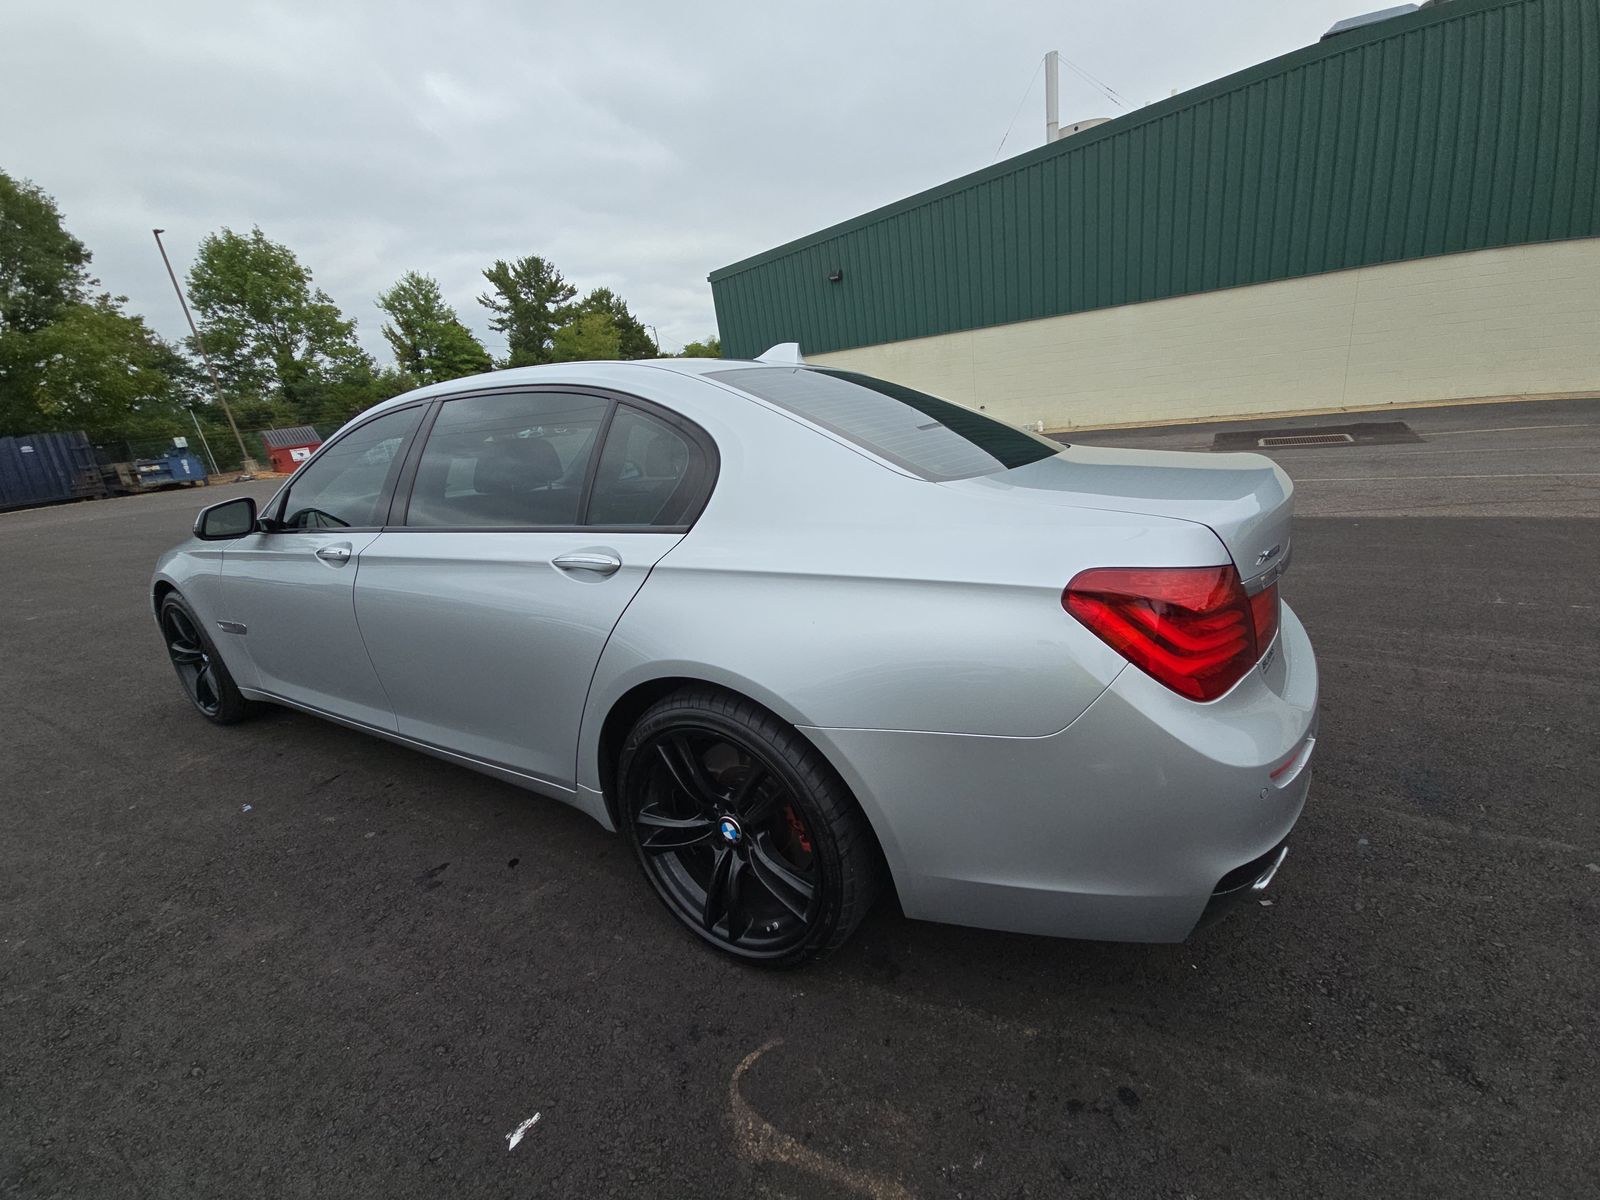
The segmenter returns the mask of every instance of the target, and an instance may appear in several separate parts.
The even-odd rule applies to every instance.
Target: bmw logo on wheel
[[[732,817],[725,817],[721,819],[719,827],[721,835],[728,844],[734,844],[740,841],[742,836],[742,831],[738,823]]]

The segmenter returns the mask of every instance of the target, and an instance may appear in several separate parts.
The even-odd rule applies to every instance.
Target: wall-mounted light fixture
[[[842,268],[835,267],[828,275],[828,281],[831,283],[838,283],[842,281],[843,277],[843,273]]]

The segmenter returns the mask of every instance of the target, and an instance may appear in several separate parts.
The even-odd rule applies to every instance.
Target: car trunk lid
[[[1283,567],[1289,559],[1294,486],[1285,472],[1269,459],[1252,453],[1220,454],[1072,446],[1055,456],[993,475],[956,481],[942,486],[957,488],[1007,489],[1019,501],[1174,518],[1205,524],[1220,538],[1246,584],[1265,573]]]

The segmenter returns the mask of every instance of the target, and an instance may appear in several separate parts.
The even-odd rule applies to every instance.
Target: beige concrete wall
[[[1436,257],[819,355],[807,361],[867,372],[943,396],[1021,424],[1042,421],[1050,429],[1531,394],[1600,391],[1600,238]]]

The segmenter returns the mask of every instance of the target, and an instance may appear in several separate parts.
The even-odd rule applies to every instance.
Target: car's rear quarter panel
[[[1032,738],[970,737],[848,729],[808,729],[876,822],[906,915],[1018,932],[1130,941],[1178,941],[1189,935],[1222,875],[1268,851],[1286,837],[1305,805],[1310,769],[1277,786],[1269,776],[1316,728],[1317,672],[1309,641],[1294,614],[1285,607],[1278,652],[1266,673],[1256,667],[1229,695],[1204,706],[1183,699],[1131,667],[1068,728],[1051,736]]]

